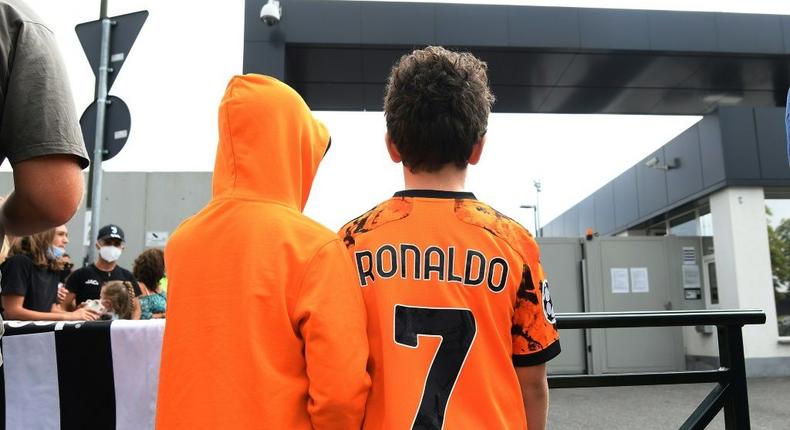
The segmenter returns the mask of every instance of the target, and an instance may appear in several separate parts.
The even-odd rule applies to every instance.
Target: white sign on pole
[[[147,231],[145,235],[145,247],[150,247],[161,248],[165,246],[169,237],[169,232],[165,231]]]
[[[83,235],[83,246],[87,247],[91,246],[91,228],[92,210],[86,210],[85,213]]]
[[[625,293],[629,293],[629,273],[627,268],[610,268],[611,276],[611,287],[612,293],[616,294]]]

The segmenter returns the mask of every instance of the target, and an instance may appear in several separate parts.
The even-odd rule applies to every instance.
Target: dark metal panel
[[[647,13],[643,11],[633,10],[599,9],[592,9],[585,8],[579,9],[580,23],[580,44],[582,48],[605,49],[622,49],[645,50],[650,48],[648,28]]]
[[[435,4],[436,17],[435,32],[435,42],[440,45],[461,46],[508,46],[508,25],[507,12],[512,8],[483,5],[469,5]]]
[[[480,59],[487,62],[489,79],[492,84],[499,85],[526,85],[549,86],[556,84],[563,73],[574,58],[574,54],[554,52],[522,51],[505,51],[481,50],[472,50]]]
[[[590,195],[581,202],[578,206],[579,210],[578,221],[578,228],[579,236],[584,236],[588,228],[595,228],[595,202],[594,195]]]
[[[526,7],[512,7],[508,13],[508,24],[510,45],[516,47],[577,48],[580,44],[579,21],[578,9],[572,8]]]
[[[578,229],[579,222],[578,205],[573,207],[567,211],[563,215],[563,237],[579,237],[580,235]]]
[[[703,118],[697,125],[700,138],[700,148],[703,182],[703,187],[707,188],[725,180],[724,158],[721,137],[721,129],[719,117],[711,115]]]
[[[656,57],[647,55],[615,55],[600,53],[594,53],[584,54],[580,53],[575,56],[571,64],[562,76],[558,84],[562,86],[617,87],[628,86],[632,80],[650,66]]]
[[[403,3],[371,2],[362,2],[361,8],[362,18],[362,40],[366,43],[371,44],[428,45],[434,43],[434,5],[422,3],[409,4]]]
[[[360,2],[350,1],[300,0],[288,0],[281,3],[283,7],[283,16],[280,25],[284,25],[287,36],[287,42],[292,43],[356,44],[363,43],[361,28],[361,7]]]
[[[768,53],[778,54],[784,52],[783,34],[780,16],[774,15],[747,14],[715,13],[716,21],[718,46],[719,52]]]
[[[667,205],[667,198],[666,171],[652,167],[648,167],[646,163],[649,159],[656,157],[660,166],[667,163],[662,147],[657,151],[635,165],[637,176],[636,184],[637,188],[639,216],[642,217],[649,215],[663,208]]]
[[[657,55],[598,53],[576,54],[572,63],[563,74],[557,85],[565,86],[635,88],[658,88],[662,89],[679,87],[696,72],[705,61],[701,57]]]
[[[768,107],[784,106],[787,95],[786,89],[782,88],[778,88],[773,91],[744,91],[739,94],[737,104],[733,104],[734,106],[745,107],[765,106]],[[790,83],[790,78],[784,81]],[[718,103],[721,105],[725,105],[725,103]]]
[[[285,44],[281,42],[262,41],[264,42],[245,42],[244,46],[243,73],[254,73],[263,74],[275,77],[281,80],[285,79]]]
[[[752,109],[732,108],[720,108],[718,112],[721,127],[722,145],[725,163],[725,170],[727,179],[759,179],[760,171],[753,113]]]
[[[659,55],[651,55],[652,60],[647,67],[629,81],[628,86],[659,88],[671,88],[678,87],[697,71],[707,60],[706,58],[697,56],[681,56]]]
[[[305,99],[312,110],[358,110],[360,106],[365,106],[365,87],[360,85],[328,83],[312,83],[298,82],[292,84],[293,88]]]
[[[677,166],[666,173],[667,193],[668,204],[673,204],[703,189],[702,164],[700,157],[699,129],[698,125],[694,125],[664,146],[664,154],[667,161]]]
[[[784,124],[784,109],[780,108],[755,108],[755,123],[757,135],[759,152],[761,174],[761,178],[766,179],[790,179],[790,167],[788,164],[787,143]]]
[[[530,87],[520,86],[492,85],[491,89],[496,98],[493,108],[494,112],[514,113],[527,112],[538,112],[542,102],[547,96],[550,90],[548,87]]]
[[[670,51],[691,51],[704,52],[715,51],[717,46],[715,16],[711,13],[701,13],[666,11],[653,11],[648,14],[648,17],[651,49]]]
[[[783,32],[784,50],[785,53],[790,53],[790,16],[782,16],[781,19]]]
[[[244,71],[274,70],[276,76],[283,68],[290,83],[308,76],[311,82],[356,84],[360,93],[370,93],[369,84],[383,84],[391,66],[399,55],[409,51],[423,39],[425,44],[435,42],[434,32],[443,34],[443,42],[457,49],[469,50],[488,61],[491,85],[513,90],[502,96],[497,111],[509,112],[707,114],[720,105],[743,106],[782,106],[790,76],[790,59],[762,49],[762,37],[774,45],[784,47],[784,33],[768,29],[745,38],[755,41],[750,55],[728,55],[700,49],[710,45],[710,37],[732,19],[737,29],[725,28],[732,33],[746,31],[763,22],[783,24],[783,17],[675,12],[500,6],[457,4],[376,3],[327,0],[289,0],[283,3],[283,20],[271,28],[258,20],[261,2],[245,1],[245,42],[283,42],[289,59],[291,49],[322,48],[357,50],[362,63],[336,61],[330,58],[290,60],[283,65],[281,56],[269,57],[256,51],[263,45],[245,44]],[[710,17],[723,17],[714,31],[710,31]],[[362,105],[348,108],[360,110],[369,108],[367,95]],[[670,50],[672,43],[686,42],[681,50]],[[310,66],[313,70],[299,70],[300,65]],[[400,25],[408,18],[411,25]]]
[[[386,82],[392,67],[395,65],[402,55],[410,53],[411,49],[405,48],[400,49],[367,49],[362,52],[362,59],[363,63],[362,67],[363,81],[367,83],[378,83],[382,85]]]
[[[658,89],[637,89],[603,88],[554,87],[540,107],[540,112],[551,113],[607,113],[614,114],[636,112],[649,112],[661,99],[665,91]]]
[[[746,58],[730,56],[726,57],[706,57],[696,72],[679,86],[689,88],[712,89],[720,93],[730,92],[735,95],[737,90],[770,90],[774,88],[776,78],[782,75],[782,69],[787,69],[786,60],[771,58]]]
[[[615,218],[615,224],[618,228],[626,226],[639,216],[636,168],[632,167],[612,181],[614,196]]]
[[[363,79],[362,53],[359,49],[329,48],[290,47],[286,56],[288,81],[299,82],[352,83],[360,83]]]
[[[664,94],[660,101],[652,107],[649,113],[658,114],[682,114],[691,115],[703,113],[710,113],[715,107],[715,100],[719,98],[713,99],[710,98],[710,92],[706,90],[690,89],[669,89]]]
[[[611,182],[601,188],[593,194],[595,213],[595,219],[594,230],[602,235],[613,233],[616,227],[615,218],[614,187]]]
[[[369,111],[383,111],[383,106],[384,92],[385,88],[383,85],[371,84],[364,84],[364,91],[365,109]]]

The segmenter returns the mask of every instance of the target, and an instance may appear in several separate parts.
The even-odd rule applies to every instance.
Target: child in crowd
[[[132,319],[133,306],[135,294],[134,288],[131,282],[127,281],[110,281],[103,286],[100,294],[101,300],[101,304],[104,309],[103,319]]]
[[[160,288],[160,280],[164,277],[165,273],[164,253],[161,249],[155,248],[151,248],[142,252],[134,261],[133,274],[137,280],[142,293],[139,297],[141,308],[141,319],[164,318],[166,309],[166,295]]]
[[[372,385],[363,428],[478,429],[483,428],[544,430],[549,402],[545,363],[561,352],[549,290],[540,262],[538,245],[526,229],[465,191],[466,166],[478,163],[484,146],[489,113],[494,98],[489,89],[486,64],[468,53],[454,53],[440,47],[429,47],[402,57],[391,71],[383,104],[387,126],[386,147],[393,162],[402,163],[405,189],[348,224],[340,232],[357,267],[358,281],[367,307]]]

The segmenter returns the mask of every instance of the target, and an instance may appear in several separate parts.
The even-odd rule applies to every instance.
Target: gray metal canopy
[[[269,74],[281,78],[297,89],[314,110],[381,110],[384,84],[393,62],[413,48],[433,44],[471,51],[488,62],[490,80],[497,99],[494,110],[500,112],[663,114],[706,114],[720,105],[753,106],[783,106],[790,76],[790,16],[575,8],[317,0],[282,0],[282,21],[270,27],[258,19],[263,0],[246,0],[244,43],[244,72]]]

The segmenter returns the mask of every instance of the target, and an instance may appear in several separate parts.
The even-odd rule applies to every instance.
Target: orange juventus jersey
[[[526,429],[526,418],[520,387],[514,367],[542,364],[556,356],[560,348],[548,286],[540,264],[538,246],[525,228],[466,193],[425,190],[403,191],[344,226],[339,233],[352,255],[368,313],[369,363],[372,385],[366,408],[364,429]]]

